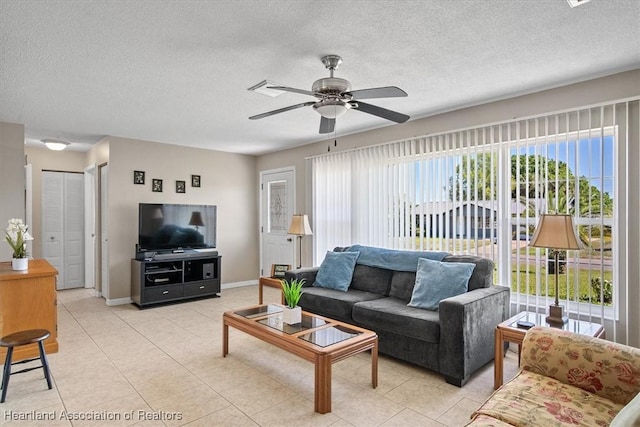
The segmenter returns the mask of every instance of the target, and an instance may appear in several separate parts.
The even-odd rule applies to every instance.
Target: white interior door
[[[57,289],[66,289],[84,286],[84,180],[82,174],[62,172],[43,171],[42,180],[42,247],[43,256],[58,270]]]
[[[84,280],[85,288],[95,288],[95,255],[96,251],[95,206],[95,178],[96,168],[94,164],[84,169],[84,237],[85,264],[84,268],[85,272],[85,278]]]
[[[64,205],[63,193],[64,189],[63,175],[58,172],[42,171],[42,234],[41,239],[43,256],[52,266],[58,270],[57,285],[58,290],[63,288],[65,282],[63,256],[64,258],[63,245],[64,240],[63,237],[64,229],[63,225]]]
[[[100,167],[100,240],[101,244],[100,259],[101,294],[105,299],[109,299],[109,267],[108,244],[108,169],[108,165],[104,165]]]
[[[84,178],[83,174],[73,173],[64,173],[64,264],[65,278],[64,289],[84,287]]]
[[[295,202],[295,177],[294,168],[280,170],[261,172],[261,236],[262,240],[261,249],[261,276],[269,276],[272,264],[285,264],[296,267],[296,241],[295,236],[289,235],[287,233],[294,212]]]

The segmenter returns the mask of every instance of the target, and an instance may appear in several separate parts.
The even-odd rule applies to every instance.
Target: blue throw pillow
[[[316,280],[313,286],[318,287],[333,289],[346,292],[352,280],[353,272],[359,253],[357,252],[336,252],[328,251],[325,258],[322,263],[316,276]]]
[[[408,306],[432,310],[437,310],[439,306],[439,302],[444,299],[465,293],[468,288],[468,283],[475,266],[473,263],[449,262],[442,262],[421,258],[418,261],[415,285],[413,291],[411,300]]]

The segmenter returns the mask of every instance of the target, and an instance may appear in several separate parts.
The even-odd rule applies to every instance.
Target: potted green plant
[[[282,290],[286,305],[283,307],[283,322],[289,324],[296,324],[301,322],[301,307],[297,305],[302,294],[302,290],[305,280],[303,279],[294,279],[290,281],[282,280]]]

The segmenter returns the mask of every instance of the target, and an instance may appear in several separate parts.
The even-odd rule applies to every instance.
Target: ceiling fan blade
[[[377,116],[385,119],[399,123],[403,123],[409,120],[410,116],[397,112],[373,105],[369,104],[359,101],[355,102],[350,102],[353,109]]]
[[[322,97],[322,94],[321,94],[306,90],[293,88],[282,86],[269,86],[266,88],[277,90],[295,93],[303,94],[318,97]]]
[[[316,101],[311,101],[307,102],[289,106],[275,110],[260,114],[249,117],[250,120],[255,120],[259,119],[284,112],[304,107],[312,105],[316,103]]]
[[[334,131],[335,125],[335,119],[330,119],[323,116],[321,116],[320,126],[319,131],[320,134],[326,134],[331,133]]]
[[[345,95],[350,95],[354,99],[366,99],[379,98],[402,97],[406,97],[408,94],[401,89],[397,87],[393,86],[387,86],[389,87],[384,87],[364,89],[351,91],[342,93]]]

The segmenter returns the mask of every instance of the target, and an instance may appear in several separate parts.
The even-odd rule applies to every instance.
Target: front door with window
[[[287,234],[294,210],[295,203],[294,172],[292,168],[274,171],[268,171],[261,173],[261,229],[262,233],[261,264],[261,276],[269,276],[271,272],[271,265],[280,264],[295,266],[296,241],[295,236]]]

